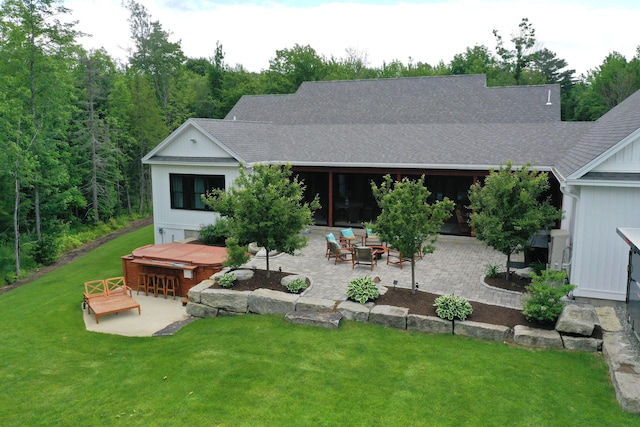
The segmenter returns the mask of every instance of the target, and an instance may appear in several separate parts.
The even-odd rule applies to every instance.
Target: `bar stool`
[[[166,278],[167,276],[163,274],[156,274],[155,277],[155,296],[157,297],[159,292],[162,292],[164,297],[166,298]]]
[[[156,280],[156,275],[151,273],[150,273],[148,274],[147,275],[147,295],[152,292],[156,297],[157,295]]]
[[[172,275],[168,275],[167,277],[166,275],[165,285],[165,289],[164,296],[166,300],[168,294],[172,294],[174,301],[176,298],[176,296],[179,296],[179,282],[178,277]]]
[[[148,274],[144,273],[140,273],[137,277],[137,295],[139,294],[140,290],[143,290],[148,297],[149,285],[149,278]]]

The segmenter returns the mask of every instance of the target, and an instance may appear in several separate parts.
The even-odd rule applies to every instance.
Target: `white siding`
[[[152,180],[154,220],[155,230],[154,229],[155,243],[167,243],[183,239],[199,229],[203,225],[215,223],[217,216],[214,212],[178,209],[171,209],[169,174],[174,173],[206,175],[225,175],[225,184],[228,189],[238,175],[238,167],[215,167],[163,165],[152,165]],[[163,235],[158,231],[163,229]]]
[[[640,172],[640,140],[636,140],[615,153],[601,164],[595,167],[592,171],[601,172]]]
[[[574,246],[571,274],[571,282],[579,287],[573,293],[578,296],[618,300],[623,301],[626,296],[626,290],[628,247],[616,232],[616,227],[640,227],[640,188],[582,187],[578,204],[573,242]]]
[[[206,136],[192,126],[187,126],[184,131],[169,144],[155,155],[164,156],[199,157],[232,157],[218,145],[212,141],[210,136]]]

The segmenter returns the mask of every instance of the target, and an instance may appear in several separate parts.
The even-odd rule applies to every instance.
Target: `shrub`
[[[233,286],[236,279],[236,275],[234,273],[230,272],[223,275],[218,279],[218,283],[221,287],[225,288],[229,288]]]
[[[436,308],[436,314],[441,318],[451,320],[458,318],[461,320],[465,320],[473,311],[471,304],[463,297],[455,295],[443,295],[434,300],[434,305]]]
[[[289,292],[296,293],[298,293],[303,290],[307,288],[307,284],[306,281],[300,278],[298,278],[289,282],[286,286]]]
[[[532,283],[526,287],[527,293],[523,298],[523,314],[527,319],[542,322],[556,322],[566,304],[560,299],[577,287],[571,284],[565,284],[566,275],[564,271],[545,270],[539,275],[531,273]]]
[[[371,277],[362,277],[352,281],[348,284],[347,293],[347,297],[352,300],[359,302],[362,304],[366,303],[368,300],[372,300],[376,299],[379,295],[378,287]]]
[[[37,263],[47,266],[55,263],[59,257],[60,241],[59,237],[55,235],[44,235],[42,239],[34,244],[32,251],[32,256]]]
[[[201,225],[199,232],[199,239],[205,244],[211,245],[214,244],[223,244],[230,235],[229,221],[226,217],[218,218],[215,224]]]
[[[496,265],[488,264],[486,268],[486,276],[493,278],[497,276],[499,267],[500,266]]]
[[[546,268],[546,263],[542,262],[533,262],[529,264],[529,266],[533,272],[537,275],[540,275]]]
[[[231,237],[226,240],[227,254],[227,259],[223,263],[224,267],[237,268],[247,262],[251,258],[247,253],[246,246],[239,246],[237,239]]]

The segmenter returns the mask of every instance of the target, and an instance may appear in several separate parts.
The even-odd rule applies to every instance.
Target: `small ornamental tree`
[[[427,200],[431,193],[425,185],[425,176],[413,181],[405,177],[400,182],[394,182],[390,175],[386,175],[379,187],[372,181],[371,185],[373,194],[381,210],[381,213],[372,227],[381,240],[388,243],[390,247],[398,250],[403,258],[411,259],[412,285],[412,292],[415,293],[415,258],[421,247],[424,253],[432,253],[435,249],[434,243],[445,220],[450,217],[455,204],[447,198],[429,205]]]
[[[542,229],[551,227],[555,221],[562,218],[562,212],[558,209],[551,205],[549,198],[544,199],[543,194],[549,187],[547,175],[534,170],[528,164],[518,169],[513,169],[511,160],[505,166],[501,166],[499,171],[491,170],[483,185],[479,182],[472,185],[469,192],[470,206],[473,211],[471,215],[471,224],[475,229],[476,237],[507,256],[507,279],[510,279],[510,261],[511,255],[521,248],[525,247],[536,232]]]
[[[228,190],[217,190],[202,197],[205,204],[229,219],[229,232],[240,244],[255,242],[259,246],[264,247],[266,252],[266,269],[269,276],[269,253],[273,250],[292,254],[307,244],[308,239],[300,234],[303,230],[312,225],[312,214],[320,207],[317,195],[311,202],[303,202],[305,186],[296,176],[292,176],[290,165],[276,165],[256,164],[251,172],[247,172],[241,165],[239,175]]]

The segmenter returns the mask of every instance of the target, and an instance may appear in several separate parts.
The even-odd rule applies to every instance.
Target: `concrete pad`
[[[187,320],[189,317],[181,302],[182,298],[176,298],[176,299],[139,295],[134,292],[133,297],[141,306],[141,314],[139,315],[137,310],[130,310],[114,314],[104,315],[100,317],[100,323],[96,323],[95,315],[93,313],[89,315],[86,309],[82,310],[86,328],[88,331],[128,336],[150,336],[159,331],[176,322]]]

